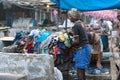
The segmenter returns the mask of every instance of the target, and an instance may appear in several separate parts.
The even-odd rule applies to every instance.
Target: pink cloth
[[[103,10],[99,11],[95,11],[85,12],[83,13],[87,16],[91,16],[98,19],[99,18],[112,20],[117,19],[117,12],[112,10]]]
[[[59,47],[56,47],[53,53],[55,56],[57,55],[59,51]]]

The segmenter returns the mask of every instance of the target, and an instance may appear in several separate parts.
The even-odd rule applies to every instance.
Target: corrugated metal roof
[[[8,3],[8,2],[12,4],[20,5],[31,6],[42,5],[47,4],[52,5],[56,4],[52,2],[49,0],[0,0],[0,3],[4,3],[2,4],[7,3]]]

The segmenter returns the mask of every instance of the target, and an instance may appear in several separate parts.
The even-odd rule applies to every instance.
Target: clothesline
[[[117,12],[112,10],[103,10],[101,11],[95,11],[85,12],[83,13],[87,16],[91,16],[97,19],[99,18],[111,20],[116,20],[117,16]]]

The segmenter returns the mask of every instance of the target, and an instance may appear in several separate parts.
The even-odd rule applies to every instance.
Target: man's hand
[[[74,46],[79,44],[79,35],[74,35],[73,37],[73,41],[72,45],[74,45]]]

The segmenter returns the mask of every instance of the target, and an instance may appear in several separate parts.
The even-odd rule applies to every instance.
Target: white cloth
[[[101,51],[102,53],[103,51],[103,44],[101,39],[100,39]]]
[[[116,38],[118,35],[117,31],[112,31],[112,35],[111,36],[112,38]]]
[[[27,36],[32,36],[33,34],[34,38],[34,42],[39,36],[40,38],[41,31],[38,29],[35,29],[31,30],[30,34]]]
[[[67,20],[67,28],[70,28],[74,26],[74,25],[68,18]],[[57,27],[61,28],[65,28],[66,26],[66,21],[64,21],[63,25],[60,25]]]
[[[92,18],[90,22],[90,25],[98,25],[97,21],[98,22],[96,19]]]
[[[101,30],[102,34],[107,33],[107,34],[111,34],[112,28],[112,22],[110,21],[104,20],[102,24]]]
[[[54,70],[55,80],[63,80],[63,76],[61,71],[56,67],[54,67]]]
[[[56,42],[53,42],[54,40],[58,41],[58,32],[55,33],[50,35],[47,39],[42,42],[41,41],[40,49],[48,49],[48,46],[51,42],[52,41],[52,43],[54,43]]]
[[[107,26],[110,28],[108,29],[112,31],[112,25],[113,25],[111,21],[105,21],[107,25]]]
[[[30,32],[29,36],[32,35],[36,36],[35,37],[40,35],[40,30],[38,29],[34,29]]]

